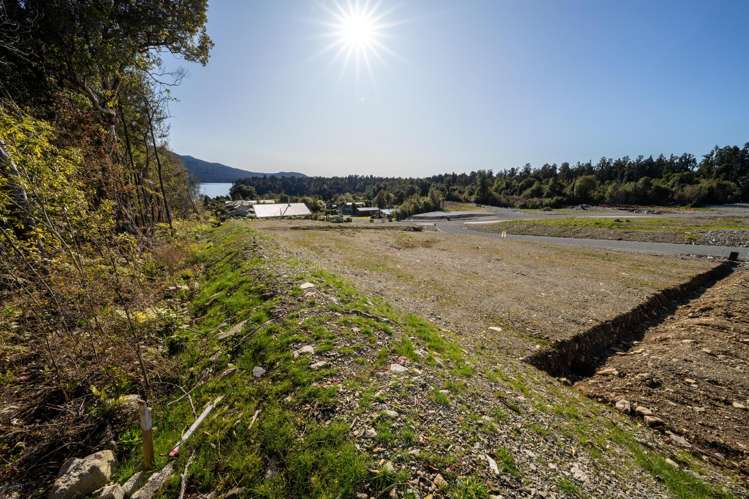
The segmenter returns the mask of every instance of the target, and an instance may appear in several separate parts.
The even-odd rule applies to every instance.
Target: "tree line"
[[[422,178],[392,178],[353,175],[342,177],[252,177],[237,181],[231,191],[233,197],[242,198],[249,193],[259,196],[310,196],[329,202],[342,202],[358,199],[383,207],[401,206],[409,212],[434,209],[440,199],[500,206],[527,208],[557,207],[585,203],[668,205],[692,205],[717,204],[749,200],[749,142],[742,147],[735,146],[715,147],[699,161],[691,154],[610,159],[605,157],[596,162],[548,164],[535,168],[528,164],[521,168],[512,168],[502,171],[481,170],[468,173],[451,173]]]

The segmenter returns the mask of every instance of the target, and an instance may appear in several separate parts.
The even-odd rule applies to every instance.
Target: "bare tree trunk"
[[[173,231],[173,226],[171,213],[166,194],[163,181],[162,164],[158,152],[153,123],[153,117],[149,107],[147,110],[147,115],[149,123],[150,134],[155,157],[157,164],[157,168],[158,176],[163,203],[166,215],[170,227]]]

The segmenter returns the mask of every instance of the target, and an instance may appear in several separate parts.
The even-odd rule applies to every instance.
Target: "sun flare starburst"
[[[385,21],[387,14],[380,11],[380,4],[371,2],[367,0],[348,0],[344,2],[337,2],[328,11],[332,19],[324,23],[328,29],[327,37],[333,39],[323,52],[331,51],[335,53],[334,60],[343,62],[342,71],[346,70],[353,61],[358,78],[363,67],[372,78],[372,67],[375,60],[384,62],[384,54],[395,55],[383,42],[387,35],[387,30],[395,24]]]

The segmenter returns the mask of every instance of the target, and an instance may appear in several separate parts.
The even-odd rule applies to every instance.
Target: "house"
[[[380,216],[380,209],[376,207],[357,207],[356,211],[356,215],[361,216],[367,216],[371,217],[376,218]]]
[[[341,204],[338,208],[338,212],[343,215],[356,215],[359,207],[365,207],[365,202],[348,202]]]

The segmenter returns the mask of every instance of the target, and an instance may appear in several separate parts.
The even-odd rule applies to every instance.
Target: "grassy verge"
[[[635,218],[620,217],[622,218],[553,218],[538,220],[523,220],[504,222],[485,227],[484,230],[505,231],[511,234],[536,235],[559,237],[575,237],[609,239],[620,239],[640,241],[652,241],[686,243],[699,242],[706,233],[720,231],[749,231],[749,219],[733,217],[687,218],[671,217]]]
[[[417,350],[429,362],[441,361],[460,376],[472,373],[460,350],[428,322],[415,316],[399,314],[383,302],[362,296],[338,277],[324,272],[308,272],[296,262],[282,259],[260,249],[261,242],[245,225],[229,223],[209,233],[194,249],[194,260],[204,268],[199,291],[190,298],[190,311],[195,320],[182,326],[167,341],[167,350],[185,370],[175,395],[154,408],[157,468],[165,464],[170,449],[207,403],[223,397],[213,412],[180,451],[175,468],[181,471],[190,455],[194,454],[189,473],[190,489],[202,493],[240,488],[252,497],[349,497],[362,488],[378,492],[403,481],[402,475],[389,467],[382,468],[354,445],[350,430],[354,411],[339,400],[343,381],[357,379],[363,392],[376,371],[385,368],[394,355],[417,360]],[[125,458],[116,478],[123,480],[139,466],[141,442],[137,428],[122,434],[117,445]],[[408,431],[388,432],[387,420],[377,423],[379,440],[409,439]],[[167,495],[178,492],[179,476],[172,479]],[[313,346],[313,355],[297,352],[304,345]],[[315,283],[311,291],[299,288],[302,282]],[[256,378],[257,367],[266,371]]]

